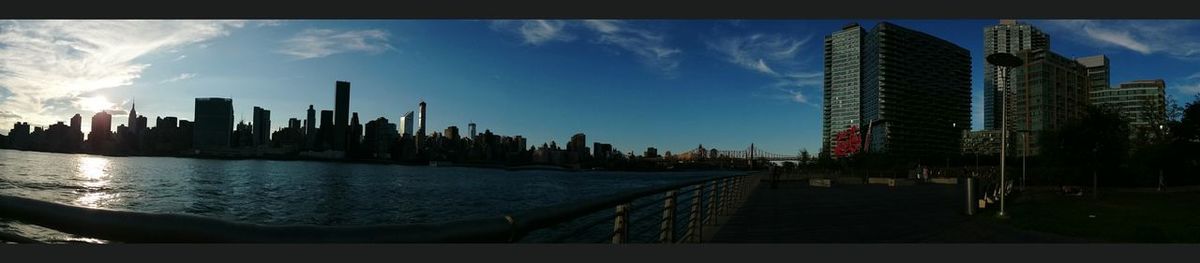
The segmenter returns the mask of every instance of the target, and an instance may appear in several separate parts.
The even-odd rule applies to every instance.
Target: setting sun
[[[79,100],[78,104],[81,109],[88,112],[97,112],[110,109],[116,104],[109,101],[103,96],[95,96],[93,97],[83,98]]]

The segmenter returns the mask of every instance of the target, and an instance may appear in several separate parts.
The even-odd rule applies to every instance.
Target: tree
[[[834,157],[840,158],[849,156],[859,152],[861,149],[862,140],[857,126],[851,126],[851,127],[836,134],[835,137],[836,146],[833,150]]]
[[[1106,183],[1119,183],[1107,178],[1112,176],[1119,175],[1120,166],[1128,157],[1130,141],[1129,137],[1130,129],[1126,120],[1122,118],[1118,112],[1110,109],[1088,106],[1085,117],[1065,124],[1056,130],[1046,131],[1040,140],[1042,154],[1046,160],[1046,164],[1059,169],[1060,183],[1079,184],[1084,184],[1091,181],[1090,173],[1086,175],[1081,172],[1087,171],[1102,173]]]

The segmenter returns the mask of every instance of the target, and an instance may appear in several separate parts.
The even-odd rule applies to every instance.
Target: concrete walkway
[[[836,185],[830,188],[808,186],[806,182],[782,182],[774,190],[766,181],[756,187],[744,204],[719,227],[708,242],[721,243],[969,243],[1014,242],[1048,243],[1065,242],[1087,242],[1077,239],[1022,230],[963,215],[962,193],[959,186],[929,184],[889,187],[885,185]]]

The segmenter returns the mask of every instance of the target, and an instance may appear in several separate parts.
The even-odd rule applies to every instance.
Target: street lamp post
[[[1001,139],[1000,182],[1000,208],[999,217],[1006,217],[1007,215],[1005,210],[1006,180],[1005,168],[1006,164],[1006,159],[1007,135],[1008,131],[1007,122],[1007,106],[1006,102],[1007,96],[1007,87],[1002,87],[1000,90],[1002,94],[1001,104],[1002,112]],[[1004,81],[1007,85],[1008,69],[1020,66],[1025,63],[1020,58],[1008,53],[994,53],[986,57],[987,63],[1003,68],[1005,77]]]

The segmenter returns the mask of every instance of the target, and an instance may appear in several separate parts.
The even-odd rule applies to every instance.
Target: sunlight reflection
[[[116,195],[111,193],[105,188],[109,183],[109,176],[108,171],[110,167],[110,161],[105,158],[87,156],[89,157],[80,157],[78,169],[79,169],[78,176],[82,177],[82,181],[81,186],[85,188],[77,192],[83,194],[75,200],[74,204],[96,208],[103,207],[110,201],[114,199]]]

